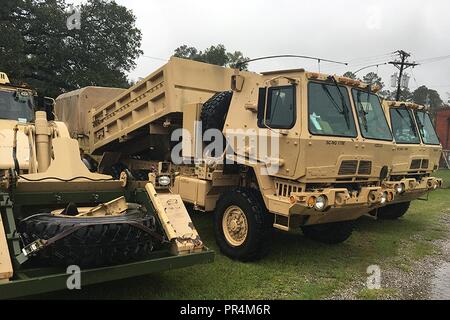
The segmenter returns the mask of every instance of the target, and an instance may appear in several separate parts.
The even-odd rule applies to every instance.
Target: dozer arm
[[[151,183],[147,183],[145,189],[149,198],[153,205],[168,239],[168,240],[172,242],[172,252],[175,254],[183,254],[202,251],[204,246],[194,226],[180,195],[167,192],[168,193],[157,193],[154,187]]]

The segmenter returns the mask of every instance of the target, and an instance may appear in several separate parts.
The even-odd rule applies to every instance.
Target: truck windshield
[[[439,139],[436,133],[431,120],[430,116],[427,112],[421,111],[414,111],[415,115],[419,129],[422,139],[425,144],[438,145],[440,144]]]
[[[33,109],[32,96],[27,92],[20,93],[19,91],[0,91],[0,119],[17,120],[25,121],[27,122],[32,120],[33,116]]]
[[[340,86],[338,92],[338,87],[333,84],[310,82],[308,86],[308,94],[309,130],[311,134],[318,135],[352,137],[357,137],[356,129],[352,112],[350,108],[350,102],[348,92],[345,87]]]
[[[356,89],[352,89],[353,97],[358,115],[358,118],[361,132],[364,138],[391,141],[392,139],[392,135],[390,130],[384,113],[379,99],[377,95]]]
[[[415,124],[414,119],[411,113],[408,109],[404,108],[390,108],[391,125],[395,140],[397,143],[412,144],[419,144],[420,140],[418,132]]]

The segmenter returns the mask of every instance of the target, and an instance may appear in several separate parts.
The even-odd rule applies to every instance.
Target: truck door
[[[300,101],[300,87],[295,80],[281,78],[276,84],[265,87],[259,89],[257,121],[259,134],[266,137],[269,153],[268,157],[273,161],[278,164],[278,169],[276,173],[271,170],[271,175],[290,177],[294,175],[299,153],[300,121],[296,121],[300,118],[296,102]]]

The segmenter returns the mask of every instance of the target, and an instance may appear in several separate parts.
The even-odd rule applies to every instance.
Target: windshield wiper
[[[350,129],[350,125],[349,110],[344,97],[336,80],[333,76],[328,77],[332,79],[335,86],[336,87],[341,99],[342,107],[342,113],[346,122],[347,128]]]
[[[340,114],[342,114],[344,113],[339,106],[332,95],[331,94],[326,85],[327,84],[322,84],[322,87],[323,89],[326,93],[333,105]]]
[[[394,109],[402,119],[403,120],[408,122],[411,130],[414,134],[417,134],[417,131],[413,121],[412,120],[411,115],[407,109],[405,109],[409,116],[409,121],[406,119],[404,115],[402,115],[402,114],[398,108],[394,108]]]
[[[363,117],[361,117],[365,131],[368,132],[368,125],[367,116],[368,112],[366,112],[362,106],[362,103],[360,98],[361,92],[362,91],[358,91],[357,96],[357,102],[358,110],[359,114]]]

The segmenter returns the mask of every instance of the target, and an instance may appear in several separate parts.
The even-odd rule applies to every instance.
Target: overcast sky
[[[442,0],[377,1],[371,0],[362,1],[354,0],[327,1],[323,0],[306,1],[270,0],[177,0],[158,1],[154,0],[115,0],[133,11],[137,18],[137,25],[143,33],[142,49],[145,55],[137,60],[137,68],[130,73],[130,79],[144,77],[164,63],[161,59],[169,59],[175,48],[183,44],[203,49],[211,45],[223,43],[229,51],[239,50],[250,58],[278,54],[295,54],[316,56],[350,63],[349,67],[322,63],[321,72],[341,74],[348,70],[354,71],[362,67],[391,60],[391,53],[399,49],[412,53],[412,61],[450,55],[450,1]],[[413,90],[419,85],[425,84],[438,90],[445,101],[450,98],[446,93],[450,91],[450,59],[437,62],[426,63],[413,69],[409,88]],[[296,59],[281,59],[250,63],[250,70],[257,71],[302,67],[314,71],[318,70],[318,62]],[[390,86],[390,75],[396,71],[395,67],[382,65],[378,69],[386,85]],[[377,71],[376,66],[357,74],[361,76],[370,71]],[[84,0],[73,0],[78,4]]]

